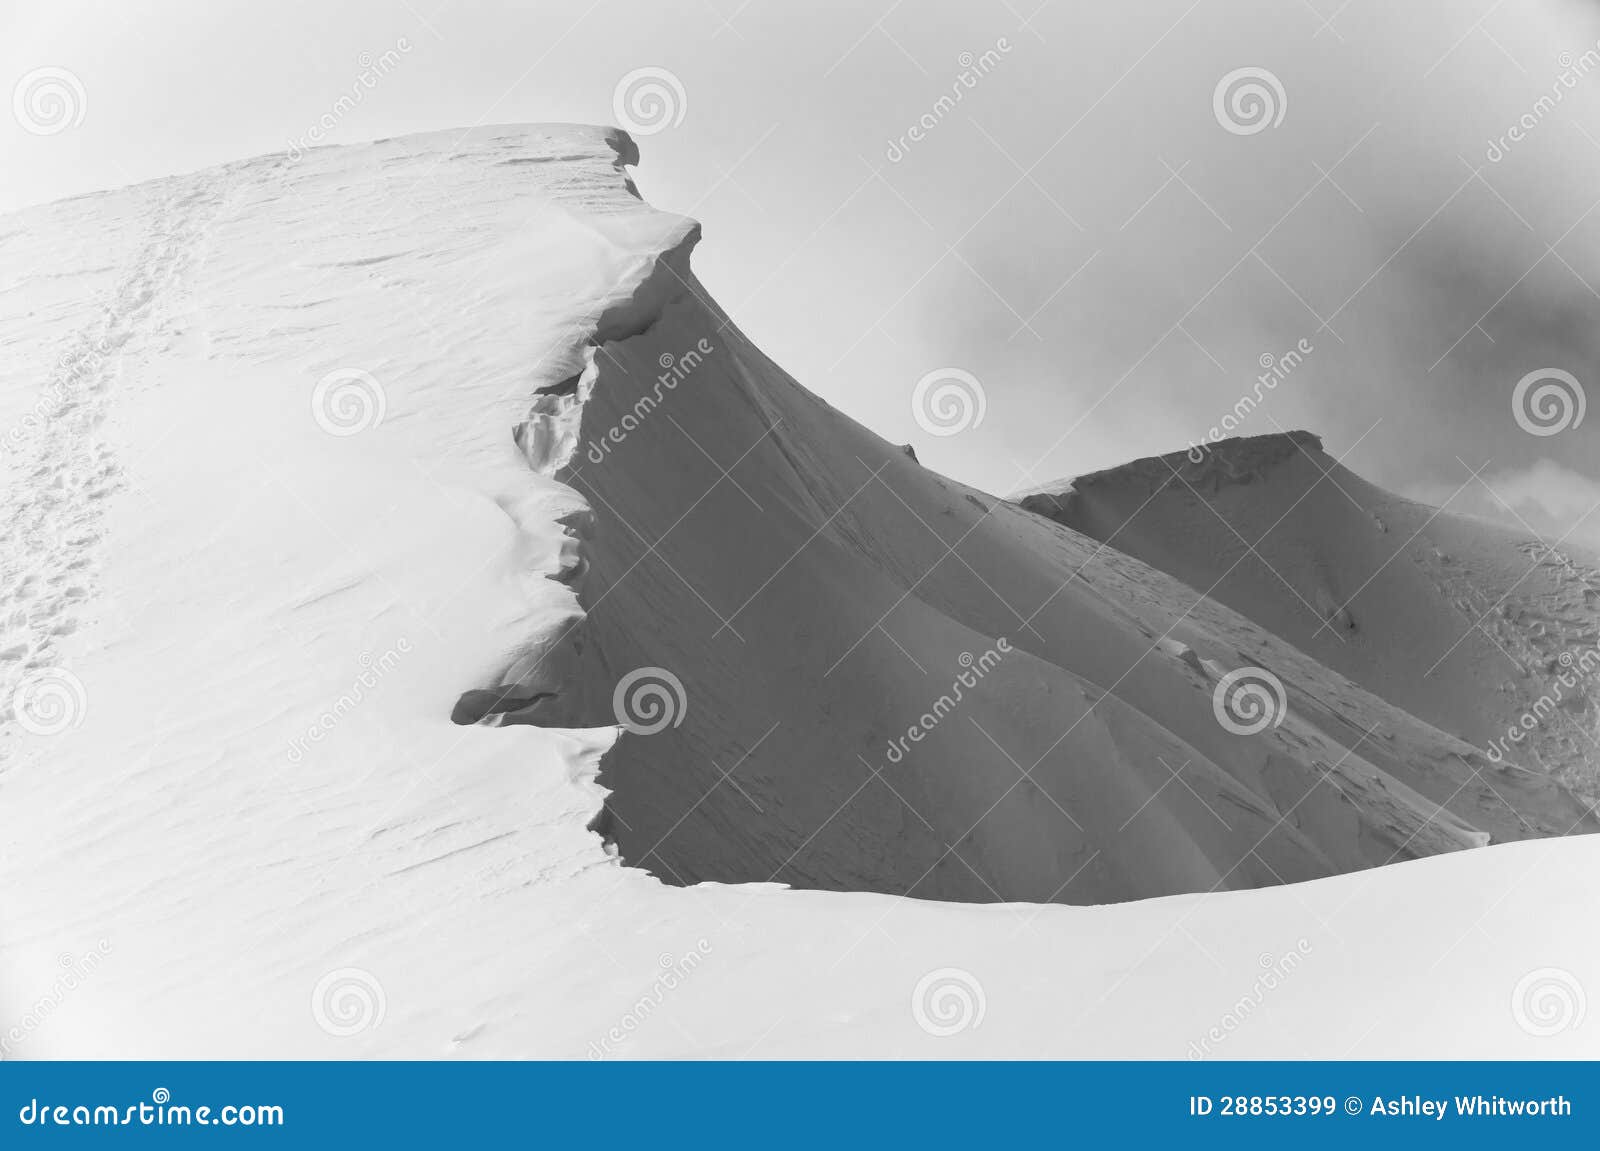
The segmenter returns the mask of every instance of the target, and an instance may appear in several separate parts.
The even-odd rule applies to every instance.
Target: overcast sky
[[[1358,472],[1392,489],[1506,518],[1502,499],[1540,531],[1559,536],[1600,500],[1599,415],[1547,436],[1527,431],[1512,408],[1518,382],[1533,373],[1570,372],[1569,401],[1600,378],[1600,62],[1596,8],[1576,0],[1152,0],[1134,4],[1046,2],[946,3],[603,0],[599,2],[141,3],[0,2],[0,72],[10,90],[42,68],[66,69],[69,113],[59,132],[46,105],[0,119],[0,210],[304,144],[321,121],[329,143],[528,120],[612,123],[618,82],[639,68],[665,68],[680,87],[669,122],[639,137],[644,196],[705,224],[696,267],[746,332],[809,388],[946,473],[999,493],[1189,445],[1258,390],[1263,398],[1237,431],[1312,428]],[[953,367],[972,374],[985,399],[982,421],[951,436],[931,436],[914,417],[913,391],[926,373]],[[1302,346],[1311,347],[1273,388],[1257,389],[1261,362]],[[1573,536],[1600,542],[1600,511]]]

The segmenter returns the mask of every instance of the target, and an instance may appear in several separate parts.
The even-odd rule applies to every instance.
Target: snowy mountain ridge
[[[1525,971],[1547,965],[1593,975],[1594,918],[1547,913],[1580,899],[1594,817],[1546,775],[1489,761],[1474,749],[1147,562],[934,473],[815,398],[763,356],[706,294],[687,263],[699,225],[642,204],[622,170],[638,153],[617,130],[511,125],[264,158],[34,209],[0,220],[7,281],[0,293],[0,420],[26,431],[7,458],[5,765],[0,768],[0,1018],[37,1020],[67,955],[104,956],[5,1051],[8,1057],[123,1055],[502,1056],[1147,1054],[1182,1058],[1232,1011],[1261,955],[1307,958],[1218,1055],[1536,1050],[1504,1002]],[[1323,989],[1354,969],[1373,981],[1373,1018],[1330,1017]],[[952,981],[983,1014],[952,1027],[927,998]],[[1475,929],[1508,939],[1487,973],[1462,943]],[[1249,669],[1270,672],[1283,697],[1228,694]],[[1412,1022],[1442,985],[1462,991],[1426,1031]]]
[[[1293,432],[1232,441],[1143,460],[1018,495],[1019,505],[1127,552],[1216,597],[1388,701],[1474,744],[1481,756],[1557,777],[1593,804],[1600,790],[1600,559],[1582,549],[1393,496],[1346,469],[1311,433]]]

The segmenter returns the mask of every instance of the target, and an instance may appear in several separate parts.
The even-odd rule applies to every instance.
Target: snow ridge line
[[[1252,482],[1274,466],[1303,452],[1323,452],[1321,437],[1309,431],[1299,430],[1245,437],[1232,437],[1207,445],[1197,458],[1196,448],[1138,459],[1112,467],[1014,494],[1009,499],[1026,510],[1051,517],[1051,510],[1060,508],[1076,494],[1090,488],[1126,486],[1149,492],[1186,483],[1197,490],[1213,492],[1229,484]]]
[[[700,224],[688,220],[677,241],[665,249],[639,259],[622,281],[634,285],[624,296],[601,312],[583,346],[581,371],[557,384],[540,391],[530,406],[527,419],[513,428],[513,440],[535,473],[553,477],[572,464],[584,409],[598,378],[597,355],[607,355],[605,344],[623,341],[645,333],[658,322],[667,306],[688,292],[689,256],[701,236]]]
[[[559,479],[566,474],[576,454],[584,410],[599,378],[598,356],[610,355],[606,346],[644,334],[660,320],[666,308],[689,291],[689,256],[702,235],[699,223],[686,219],[672,243],[635,261],[622,278],[620,295],[599,313],[581,347],[582,370],[559,383],[540,390],[529,406],[527,418],[512,428],[512,439],[528,466],[539,476]],[[580,506],[557,521],[572,544],[572,558],[549,577],[567,586],[573,596],[572,615],[549,635],[534,637],[523,654],[502,671],[495,686],[464,691],[452,711],[451,718],[456,724],[492,723],[497,726],[537,722],[528,712],[560,694],[562,678],[556,657],[587,615],[577,601],[581,580],[588,567],[584,540],[593,533],[594,515],[586,500],[573,489]],[[626,159],[628,152],[619,150],[619,159]]]

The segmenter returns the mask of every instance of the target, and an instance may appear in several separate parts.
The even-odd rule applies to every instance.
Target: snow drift
[[[618,131],[522,125],[272,156],[29,210],[0,220],[0,417],[7,429],[3,687],[11,706],[0,742],[0,1053],[10,1056],[1186,1055],[1252,990],[1259,955],[1306,959],[1212,1055],[1580,1052],[1579,1031],[1541,1042],[1504,1005],[1525,972],[1552,966],[1592,979],[1595,917],[1569,914],[1593,865],[1591,840],[1461,847],[1593,829],[1581,806],[1544,774],[1495,762],[1140,559],[933,473],[806,393],[744,339],[689,271],[696,224],[645,206],[622,171],[638,154]],[[931,1022],[924,992],[952,972],[977,1020]],[[1426,854],[1450,857],[1249,893],[1221,890],[1308,880]],[[1503,941],[1490,963],[1460,943],[1481,930]],[[1054,906],[1179,893],[1204,893],[1098,909]]]

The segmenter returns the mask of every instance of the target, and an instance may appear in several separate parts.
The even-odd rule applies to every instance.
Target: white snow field
[[[1405,697],[1390,681],[1428,653],[1388,651],[1380,627],[1358,626],[1365,655],[1339,663],[1288,620],[1252,621],[1112,545],[936,475],[813,397],[745,341],[688,270],[699,225],[644,205],[625,176],[636,146],[616,130],[519,125],[266,157],[0,217],[0,428],[5,450],[0,825],[0,1052],[7,1057],[1559,1057],[1600,1055],[1583,990],[1600,986],[1596,818],[1537,762],[1494,761],[1466,740],[1447,690]],[[1160,522],[1183,528],[1190,584],[1231,555],[1227,536],[1164,506]],[[1462,566],[1480,553],[1452,538],[1440,544]],[[1427,600],[1429,620],[1472,623]]]

